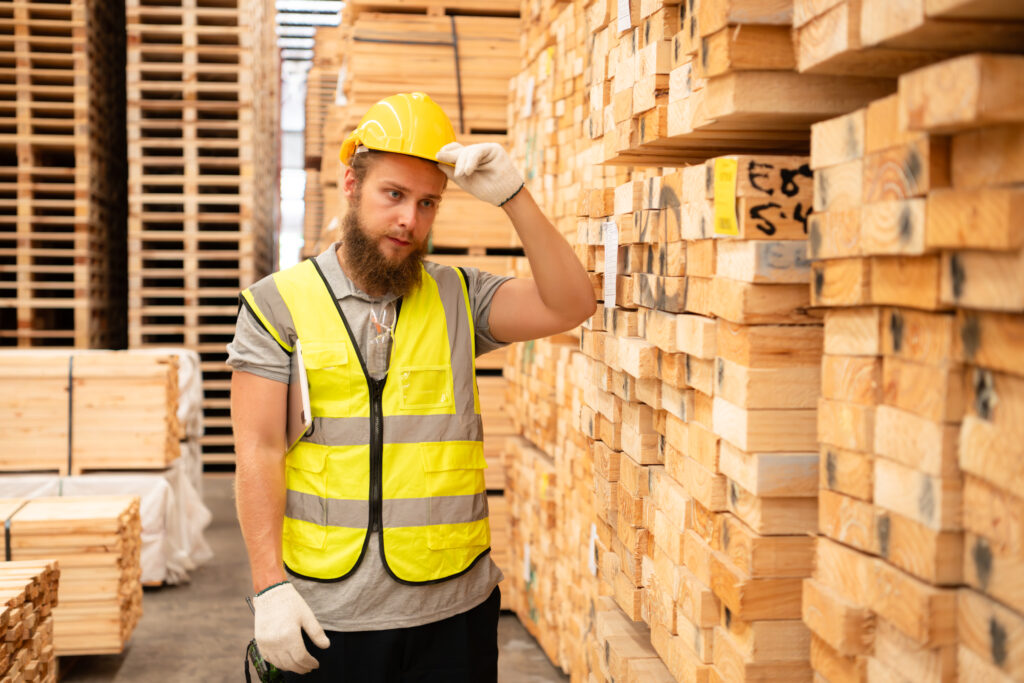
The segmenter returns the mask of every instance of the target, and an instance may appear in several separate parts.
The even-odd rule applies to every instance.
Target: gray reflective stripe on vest
[[[451,524],[472,522],[484,519],[488,516],[487,497],[486,492],[470,495],[423,498],[387,499],[383,501],[383,523],[385,528],[425,526],[431,524]],[[322,499],[315,495],[288,490],[286,516],[292,519],[309,522],[317,525],[364,529],[368,526],[368,501],[361,500]],[[326,521],[324,514],[324,503],[326,503]]]
[[[296,337],[295,328],[292,315],[278,289],[274,278],[270,277],[259,281],[249,288],[262,313],[275,328],[276,332],[284,342],[293,345]]]
[[[452,524],[473,522],[485,519],[488,515],[487,499],[486,492],[471,495],[404,499],[387,499],[383,501],[383,524],[385,528],[410,527],[423,526],[431,524]]]
[[[331,525],[355,528],[367,528],[369,521],[369,508],[366,500],[353,500],[323,499],[316,495],[288,490],[287,495],[285,515],[289,518],[308,522],[320,526]]]
[[[437,272],[435,279],[445,313],[453,375],[453,389],[456,406],[456,415],[393,415],[384,417],[384,443],[431,443],[449,441],[481,441],[483,437],[482,418],[474,410],[473,387],[473,340],[469,337],[471,330],[460,275],[453,267]],[[318,445],[340,446],[365,445],[369,443],[369,417],[336,418],[332,417],[316,417],[312,433],[303,440]],[[469,371],[460,372],[464,368]]]
[[[445,312],[453,373],[456,414],[466,421],[466,416],[474,414],[473,383],[473,351],[474,341],[471,335],[471,327],[460,273],[454,268],[448,268],[438,273],[435,277]],[[463,368],[470,368],[469,372],[463,374],[458,371]],[[458,343],[461,335],[463,343]]]
[[[429,443],[445,441],[478,441],[483,439],[482,420],[478,414],[467,415],[385,416],[384,421],[385,443]],[[313,433],[306,437],[305,441],[321,445],[340,446],[356,446],[369,444],[369,417],[335,418],[322,418],[314,418]]]

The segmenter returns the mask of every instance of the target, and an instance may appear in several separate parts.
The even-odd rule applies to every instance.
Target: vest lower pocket
[[[486,465],[481,442],[446,442],[440,443],[421,444],[420,451],[424,471],[425,487],[429,497],[426,532],[428,548],[435,550],[488,546],[490,537],[486,509],[484,472]]]
[[[327,527],[285,516],[282,532],[282,538],[286,551],[289,544],[316,549],[322,549],[326,546]],[[286,558],[286,563],[291,566],[295,564]]]
[[[427,547],[432,550],[443,550],[461,548],[487,548],[490,544],[490,537],[489,520],[485,518],[478,521],[470,523],[446,525],[432,525],[427,528]]]
[[[285,516],[282,535],[285,546],[292,543],[311,548],[324,548],[327,532],[327,510],[326,506],[327,484],[327,473],[325,469],[327,447],[301,442],[288,455],[286,461],[286,477],[287,495]]]

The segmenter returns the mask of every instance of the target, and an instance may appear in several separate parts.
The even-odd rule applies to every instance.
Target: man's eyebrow
[[[408,194],[413,194],[412,190],[395,181],[389,180],[383,180],[384,185]],[[427,194],[423,197],[439,200],[442,198],[441,195],[433,194]]]

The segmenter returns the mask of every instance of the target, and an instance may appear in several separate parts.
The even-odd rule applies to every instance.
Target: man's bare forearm
[[[285,579],[282,557],[282,530],[286,499],[285,464],[285,415],[287,399],[287,385],[244,372],[236,372],[232,374],[231,397],[231,411],[236,453],[236,508],[251,567],[253,586],[256,592]]]
[[[594,292],[588,275],[569,244],[544,214],[528,190],[524,189],[503,207],[519,236],[530,264],[533,278],[541,298],[547,308],[568,320],[573,320],[577,324],[591,315],[595,307]]]
[[[254,591],[258,592],[271,585],[285,579],[281,550],[282,546],[281,533],[285,508],[286,495],[283,457],[278,451],[275,464],[274,451],[265,447],[256,447],[248,454],[237,453],[236,478],[236,502],[239,521],[249,558]]]

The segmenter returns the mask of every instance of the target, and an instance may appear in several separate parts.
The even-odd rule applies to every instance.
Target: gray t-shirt
[[[297,590],[309,604],[324,629],[334,631],[363,631],[411,627],[444,619],[471,609],[484,601],[504,576],[488,554],[462,576],[435,584],[413,586],[397,583],[387,574],[380,557],[378,540],[375,532],[370,538],[368,550],[354,573],[342,581],[325,583],[290,577]],[[228,345],[228,364],[234,369],[285,383],[289,382],[290,358],[245,307],[239,313],[234,340]],[[358,289],[342,270],[336,254],[340,243],[336,243],[315,258],[334,292],[364,355],[375,329],[370,319],[370,306],[394,297],[373,298]],[[509,279],[472,268],[465,268],[476,335],[476,356],[506,345],[491,336],[488,320],[492,297],[499,286]],[[424,262],[427,271],[432,273],[445,266]]]

